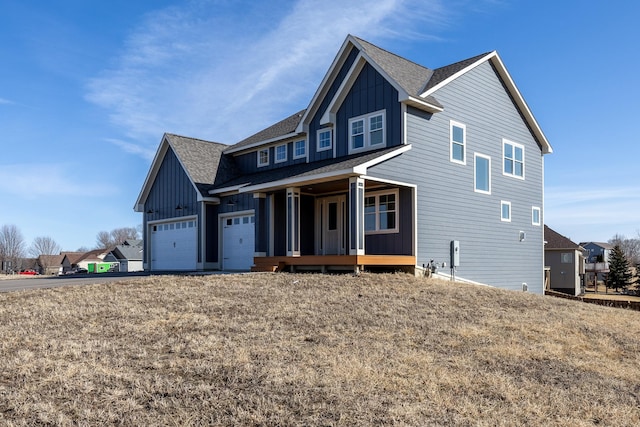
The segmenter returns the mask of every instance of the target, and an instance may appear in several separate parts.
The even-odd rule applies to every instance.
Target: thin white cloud
[[[0,165],[0,193],[27,200],[32,200],[40,198],[63,197],[69,197],[69,202],[78,197],[102,196],[114,193],[117,189],[99,181],[90,184],[86,182],[86,178],[80,179],[73,178],[71,171],[61,165],[28,163],[24,164]]]
[[[0,98],[0,105],[6,105],[13,104],[13,102],[9,100],[4,98]]]
[[[133,143],[117,139],[109,138],[105,138],[105,141],[110,143],[119,147],[124,151],[129,153],[138,155],[148,160],[152,160],[155,156],[155,152],[153,149]]]
[[[144,146],[156,146],[159,136],[166,131],[228,143],[232,143],[306,106],[345,37],[349,33],[376,41],[383,39],[434,38],[422,28],[440,29],[448,25],[449,17],[444,0],[383,0],[376,2],[341,0],[325,0],[320,8],[315,0],[301,0],[288,4],[275,3],[270,7],[250,2],[232,6],[222,2],[203,0],[158,11],[149,15],[128,40],[123,52],[111,68],[87,83],[87,99],[107,109],[113,123],[124,130],[127,140],[137,141]],[[136,150],[128,143],[119,145],[128,151],[147,157],[147,149]]]
[[[640,187],[626,186],[611,189],[594,187],[587,189],[577,190],[566,187],[546,187],[545,192],[545,223],[554,229],[577,240],[586,241],[606,241],[617,233],[633,236],[640,227],[640,196]]]

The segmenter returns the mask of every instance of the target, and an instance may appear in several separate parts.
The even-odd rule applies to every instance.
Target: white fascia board
[[[449,77],[420,95],[422,98],[432,94],[444,86],[488,60],[492,62],[520,110],[521,110],[528,124],[530,125],[533,132],[540,142],[542,146],[542,150],[543,154],[548,154],[553,152],[552,148],[543,132],[518,89],[499,56],[496,50],[485,56]]]
[[[497,54],[497,52],[493,51],[477,61],[462,69],[456,73],[444,80],[435,86],[424,92],[419,96],[423,98],[434,93],[439,89],[445,86],[454,80],[470,71],[492,57],[492,55]]]
[[[398,149],[383,155],[354,167],[354,172],[360,175],[366,175],[368,168],[376,165],[410,150],[413,146],[409,144],[410,145],[404,145],[399,148]]]
[[[423,99],[418,98],[414,96],[409,96],[403,99],[399,99],[400,102],[405,104],[410,105],[422,110],[433,113],[439,113],[445,110],[441,107],[427,102]]]
[[[321,100],[327,93],[331,83],[336,77],[337,73],[342,65],[345,61],[347,56],[347,52],[349,44],[356,46],[355,42],[352,36],[349,35],[345,40],[320,84],[307,108],[296,129],[297,133],[307,132],[306,125],[305,124],[309,117],[314,117]]]
[[[215,204],[219,204],[220,202],[220,198],[218,197],[204,197],[200,195],[198,195],[197,201],[200,202],[205,202]]]
[[[320,120],[320,125],[322,126],[331,123],[335,124],[335,116],[337,111],[346,97],[349,91],[353,85],[367,61],[364,57],[362,51],[360,51],[335,94],[334,96],[328,105],[323,115]]]
[[[299,132],[295,132],[283,135],[269,139],[260,141],[250,144],[239,147],[232,147],[223,151],[226,154],[230,154],[248,150],[264,145],[266,145],[280,141],[298,136],[302,133]]]
[[[156,152],[138,197],[134,206],[134,212],[144,212],[144,205],[151,189],[152,184],[156,177],[165,155],[168,149],[169,144],[166,137],[166,134],[164,134]]]
[[[236,192],[241,188],[247,185],[247,183],[243,183],[238,185],[225,187],[222,188],[209,190],[208,192],[210,195],[217,194],[221,194],[225,193]]]
[[[307,185],[320,182],[329,181],[336,178],[343,177],[347,177],[357,175],[354,168],[329,172],[301,177],[291,178],[250,186],[243,187],[239,192],[244,193],[258,192],[271,189],[291,187]]]
[[[542,146],[542,154],[549,154],[554,151],[534,116],[503,63],[496,50],[489,55],[489,58],[493,63],[515,101],[525,117],[533,132],[540,142]]]

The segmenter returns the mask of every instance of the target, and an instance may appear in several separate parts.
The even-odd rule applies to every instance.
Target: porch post
[[[268,234],[267,233],[268,227],[266,203],[266,193],[254,193],[253,196],[255,200],[254,201],[255,212],[254,219],[255,232],[254,257],[265,257],[267,254]]]
[[[365,255],[364,234],[364,179],[360,177],[353,177],[349,179],[349,255]]]
[[[286,189],[287,198],[286,202],[287,238],[287,256],[300,256],[300,193],[299,188],[291,187]]]

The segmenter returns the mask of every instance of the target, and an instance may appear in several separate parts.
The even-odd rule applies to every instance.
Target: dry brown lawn
[[[69,426],[73,425],[180,426],[211,425],[481,425],[572,425],[640,425],[640,313],[523,293],[388,274],[338,275],[247,274],[241,275],[186,277],[149,277],[119,283],[0,294],[0,424],[11,426],[34,425]]]

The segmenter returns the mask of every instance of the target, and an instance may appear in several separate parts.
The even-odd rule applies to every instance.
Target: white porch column
[[[364,255],[365,251],[364,236],[365,236],[364,227],[364,179],[360,177],[353,177],[349,179],[349,255]]]
[[[299,188],[291,187],[286,190],[287,199],[286,202],[286,225],[287,235],[286,239],[287,245],[287,256],[300,256],[300,192]]]

